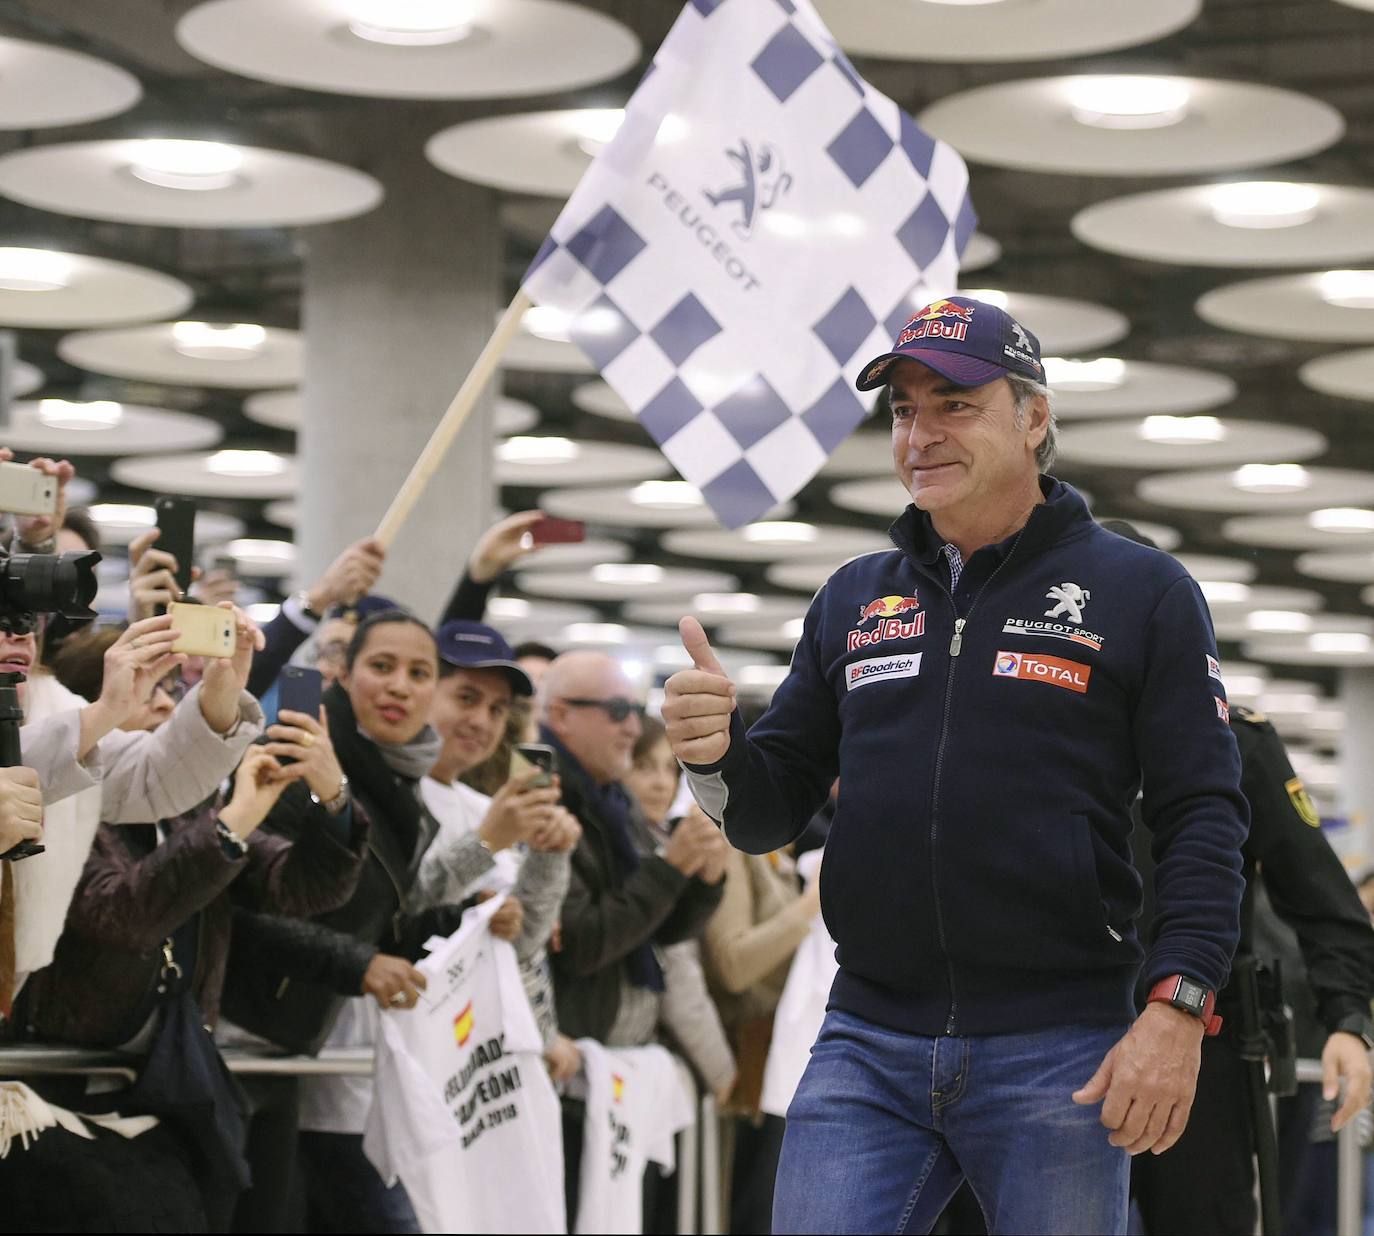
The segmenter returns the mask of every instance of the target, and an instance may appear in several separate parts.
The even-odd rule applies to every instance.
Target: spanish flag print
[[[465,1007],[454,1019],[454,1034],[456,1043],[460,1047],[465,1046],[471,1034],[474,1022],[472,1002],[470,1000]]]
[[[613,1102],[620,1103],[623,1098],[625,1083],[624,1078],[620,1075],[612,1073],[611,1077],[613,1089]]]

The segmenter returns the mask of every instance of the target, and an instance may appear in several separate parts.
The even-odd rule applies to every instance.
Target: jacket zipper
[[[965,627],[982,595],[1013,556],[1025,531],[1024,526],[1006,555],[975,594],[964,617],[960,617],[951,591],[941,584],[942,590],[950,602],[955,618],[954,629],[949,648],[950,665],[933,779],[930,837],[931,849],[931,882],[939,945],[945,961],[950,992],[950,1005],[944,1033],[952,1036],[956,1031],[958,1002],[954,970],[948,947],[936,875],[935,852],[938,830],[938,809],[942,768],[953,698],[953,685]]]
[[[368,850],[377,861],[391,883],[397,897],[398,907],[392,916],[392,930],[394,939],[399,940],[401,924],[404,916],[404,910],[406,898],[402,892],[400,883],[396,878],[385,860],[373,844],[369,841]]]

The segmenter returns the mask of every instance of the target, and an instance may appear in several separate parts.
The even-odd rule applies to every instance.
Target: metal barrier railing
[[[716,1236],[723,1231],[720,1182],[719,1121],[713,1097],[709,1092],[700,1094],[697,1124],[678,1137],[679,1232]],[[124,1053],[74,1048],[26,1045],[0,1049],[0,1079],[50,1074],[81,1073],[133,1077],[133,1059]],[[372,1048],[323,1049],[317,1057],[262,1054],[227,1046],[221,1051],[231,1072],[246,1075],[370,1075],[374,1066]],[[1337,1236],[1360,1236],[1363,1222],[1363,1153],[1360,1118],[1350,1121],[1337,1136]],[[1321,1083],[1321,1061],[1304,1059],[1296,1062],[1299,1082]]]

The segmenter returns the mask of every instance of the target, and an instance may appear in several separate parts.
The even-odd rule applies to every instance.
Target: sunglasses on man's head
[[[595,707],[604,710],[612,722],[621,722],[627,719],[632,713],[642,720],[647,710],[643,705],[624,697],[613,697],[608,699],[564,699],[564,703],[577,707]]]

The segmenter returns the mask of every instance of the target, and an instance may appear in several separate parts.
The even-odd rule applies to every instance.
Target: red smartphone
[[[555,544],[576,543],[584,541],[586,534],[586,525],[583,521],[545,517],[530,526],[529,530],[534,546]]]

